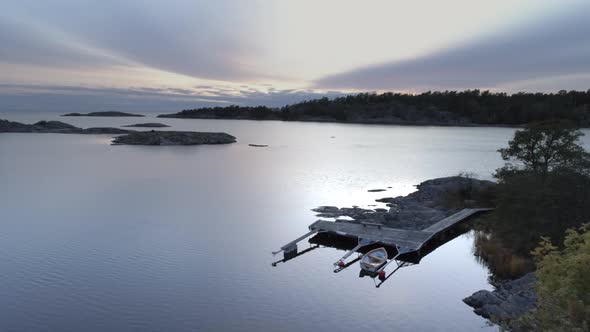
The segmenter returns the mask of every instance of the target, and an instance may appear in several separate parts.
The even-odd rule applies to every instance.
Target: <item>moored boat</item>
[[[387,262],[388,254],[385,248],[381,247],[381,248],[374,249],[365,254],[361,259],[360,264],[362,269],[369,272],[374,273]]]

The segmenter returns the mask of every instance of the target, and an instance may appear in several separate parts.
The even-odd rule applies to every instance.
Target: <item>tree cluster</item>
[[[527,254],[534,248],[543,235],[559,241],[563,240],[565,230],[590,220],[590,156],[581,145],[579,139],[583,134],[569,122],[543,122],[530,125],[525,129],[517,132],[507,148],[499,150],[507,165],[497,171],[496,176],[499,180],[495,227],[495,231],[505,243],[519,253]]]

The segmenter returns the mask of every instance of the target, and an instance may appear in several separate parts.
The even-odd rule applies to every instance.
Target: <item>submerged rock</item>
[[[475,313],[495,323],[508,323],[524,314],[534,308],[537,300],[537,296],[534,289],[537,279],[533,273],[529,273],[520,278],[497,285],[494,291],[481,290],[464,299],[463,302],[472,307]]]
[[[212,144],[227,144],[236,142],[236,138],[228,134],[224,133],[194,132],[176,131],[150,131],[146,132],[134,132],[129,134],[116,137],[112,143],[115,144],[138,145],[189,145]]]
[[[165,124],[159,123],[140,123],[138,124],[126,125],[122,127],[138,127],[153,128],[157,128],[170,127],[170,126]]]
[[[86,116],[105,117],[145,117],[143,116],[145,115],[122,112],[114,111],[105,111],[101,112],[79,113],[69,113],[61,115],[63,116]]]

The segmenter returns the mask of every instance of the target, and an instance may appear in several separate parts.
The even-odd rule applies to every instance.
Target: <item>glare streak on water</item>
[[[427,179],[469,171],[486,179],[502,163],[496,150],[506,144],[514,130],[505,128],[449,128],[348,125],[339,124],[126,118],[60,118],[57,114],[5,112],[0,117],[29,123],[41,120],[59,120],[83,127],[116,126],[141,122],[162,122],[172,125],[171,130],[222,131],[238,137],[238,143],[224,146],[163,147],[111,146],[109,135],[0,134],[0,254],[0,331],[232,331],[377,330],[400,331],[471,331],[485,328],[485,321],[472,313],[460,300],[478,289],[489,288],[486,270],[471,256],[472,239],[465,234],[428,255],[419,265],[402,269],[377,290],[370,279],[359,279],[357,265],[335,275],[330,265],[344,252],[322,248],[273,268],[271,251],[305,232],[307,225],[317,219],[310,210],[320,205],[371,206],[376,198],[404,195],[414,190],[414,185]],[[269,148],[250,148],[247,143],[269,144]],[[390,187],[386,192],[370,193],[366,190]]]

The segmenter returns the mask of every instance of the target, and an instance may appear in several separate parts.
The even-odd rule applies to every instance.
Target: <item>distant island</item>
[[[112,145],[190,145],[213,144],[227,144],[236,142],[236,137],[225,133],[205,132],[175,131],[147,131],[139,132],[134,130],[106,127],[81,128],[59,121],[40,121],[33,124],[28,124],[0,119],[0,133],[43,133],[66,134],[100,134],[121,135],[114,138]]]
[[[134,131],[132,130],[108,127],[96,127],[83,129],[60,121],[40,121],[33,124],[26,124],[0,119],[0,133],[49,133],[72,134],[124,134],[132,132]]]
[[[138,123],[140,124],[125,125],[121,127],[139,127],[152,128],[156,128],[171,127],[167,125],[160,123]]]
[[[80,116],[101,117],[144,117],[144,115],[113,111],[105,111],[101,112],[79,113],[71,113],[63,114],[62,116]]]
[[[303,121],[379,124],[422,125],[477,126],[521,126],[530,122],[554,119],[569,120],[581,127],[590,127],[590,90],[585,92],[573,91],[561,91],[557,93],[520,93],[509,95],[505,93],[495,93],[477,90],[464,91],[426,92],[421,94],[383,93],[363,93],[330,99],[326,97],[277,108],[262,106],[253,107],[232,105],[225,107],[210,107],[184,110],[178,113],[157,115],[161,118],[216,119]]]

